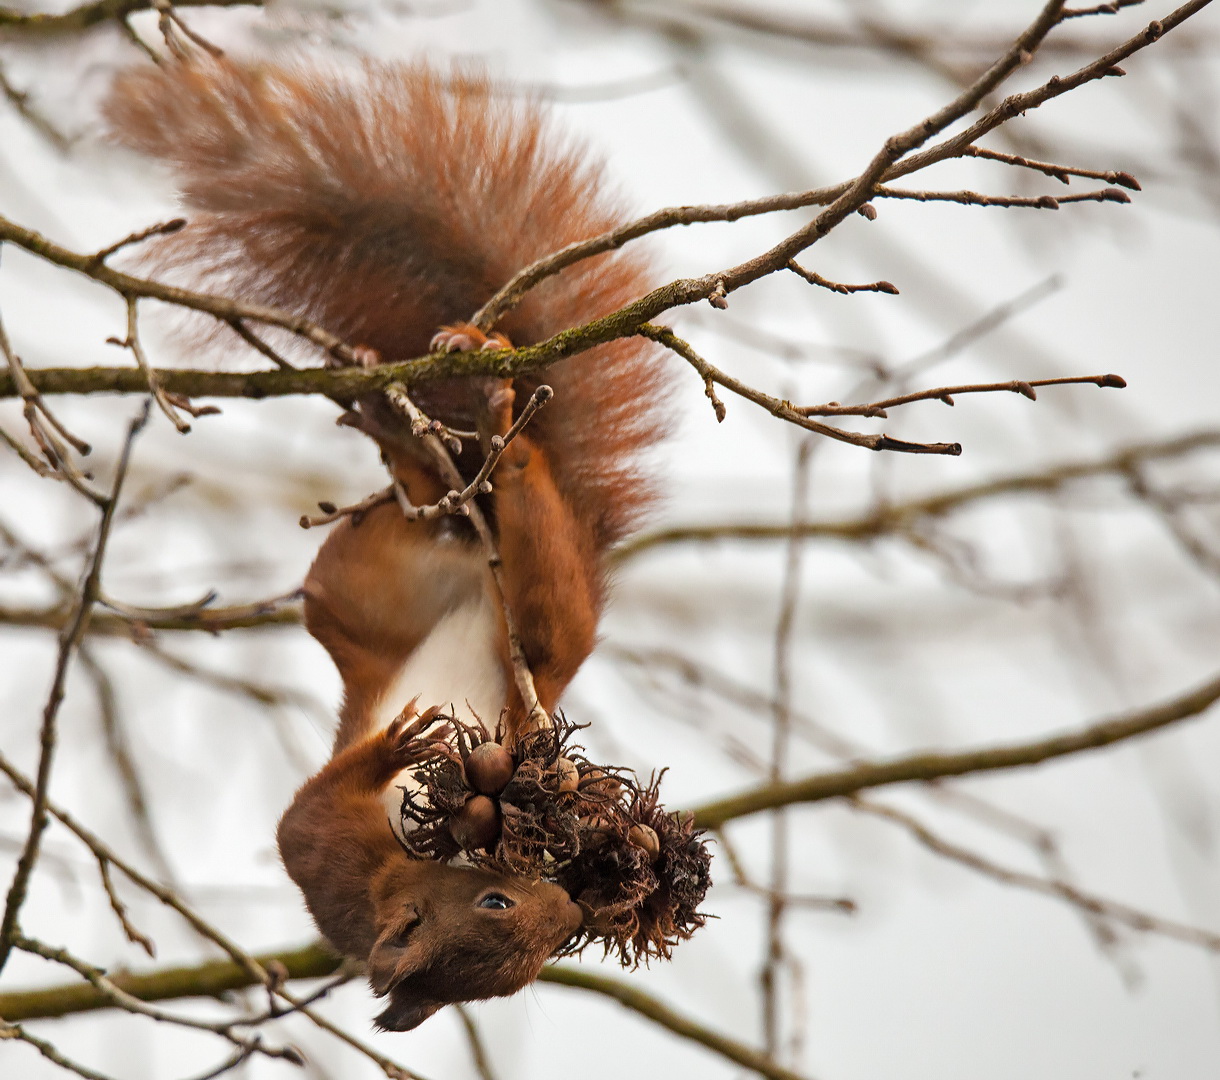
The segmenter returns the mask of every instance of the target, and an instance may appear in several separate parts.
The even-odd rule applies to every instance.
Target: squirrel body
[[[603,193],[601,172],[552,131],[541,108],[498,96],[486,77],[456,70],[447,75],[421,65],[365,64],[356,71],[329,71],[294,63],[243,63],[205,57],[120,75],[104,110],[113,136],[122,145],[167,162],[177,174],[189,216],[187,228],[156,241],[149,261],[191,283],[300,314],[392,363],[425,353],[438,328],[467,318],[518,270],[542,255],[620,224],[621,212]],[[554,883],[407,857],[392,828],[412,765],[404,737],[414,714],[436,708],[515,732],[528,714],[512,676],[504,617],[483,552],[457,518],[409,521],[393,502],[334,525],[305,580],[305,625],[335,661],[345,688],[331,760],[298,791],[276,834],[282,858],[323,935],[343,954],[367,961],[372,989],[390,1000],[377,1022],[386,1029],[409,1030],[446,1003],[514,993],[580,927],[581,909]],[[653,497],[638,460],[664,433],[664,373],[654,346],[639,338],[601,345],[544,372],[556,400],[507,446],[492,475],[493,492],[482,500],[495,528],[504,592],[543,708],[549,712],[593,646],[606,589],[604,553],[629,531]],[[515,344],[528,344],[615,310],[647,289],[650,270],[640,255],[617,252],[580,262],[532,289],[498,326]],[[458,428],[503,435],[543,374],[515,379],[448,379],[412,387],[412,396],[428,414]],[[448,490],[432,473],[407,425],[379,394],[355,402],[352,421],[375,440],[413,505],[433,503]],[[469,477],[482,459],[472,439],[456,464]],[[481,334],[468,327],[462,342],[479,344]]]

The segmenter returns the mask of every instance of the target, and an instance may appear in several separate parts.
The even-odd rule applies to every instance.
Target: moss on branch
[[[195,965],[162,969],[143,973],[115,972],[107,977],[120,989],[142,1001],[162,1001],[196,997],[214,997],[256,984],[250,972],[232,960],[215,960]],[[0,994],[0,1017],[9,1022],[55,1017],[113,1007],[112,1000],[90,983],[82,982]],[[282,965],[291,979],[319,978],[334,974],[343,961],[319,943],[294,950],[277,952],[253,957],[261,967]]]

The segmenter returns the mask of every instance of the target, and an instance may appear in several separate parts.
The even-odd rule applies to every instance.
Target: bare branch
[[[942,191],[916,190],[879,186],[875,193],[875,197],[924,202],[950,202],[962,205],[1043,209],[1058,210],[1061,204],[1077,202],[1101,202],[1130,203],[1130,196],[1115,187],[1068,195],[1045,195],[1029,197],[1013,196],[991,196],[968,190]]]
[[[261,980],[233,960],[214,960],[199,964],[140,973],[116,971],[110,980],[125,993],[142,1001],[167,1001],[195,997],[218,997],[228,992],[262,984]],[[0,1016],[13,1021],[58,1017],[112,1007],[110,1000],[91,984],[86,982],[0,994]],[[262,970],[279,964],[290,979],[320,978],[334,975],[343,961],[319,943],[297,949],[256,956],[254,960]]]
[[[28,14],[0,6],[0,29],[9,32],[19,31],[27,37],[43,38],[83,32],[112,21],[124,22],[131,14],[156,8],[155,0],[95,0],[59,14],[38,13]],[[175,0],[175,7],[196,7],[261,6],[262,0]]]
[[[875,451],[890,451],[957,456],[961,453],[961,445],[956,443],[919,443],[896,439],[884,434],[870,435],[847,431],[815,421],[804,415],[789,403],[757,390],[726,374],[703,359],[690,345],[667,328],[644,323],[639,329],[639,333],[666,346],[691,364],[704,380],[705,385],[716,383],[762,407],[776,417],[820,435]],[[723,418],[720,407],[717,411],[718,420]],[[712,397],[713,405],[719,404],[718,399]]]
[[[172,234],[181,230],[187,223],[186,219],[179,217],[135,231],[116,242],[98,251],[91,257],[93,262],[100,264],[110,256],[127,247],[135,245],[153,237]]]
[[[17,920],[39,852],[41,838],[48,821],[48,791],[57,735],[56,722],[72,657],[85,633],[93,607],[100,592],[100,574],[113,521],[126,475],[134,440],[147,421],[148,409],[146,405],[139,416],[131,422],[120,456],[110,494],[104,501],[93,552],[71,617],[60,632],[58,656],[51,687],[44,710],[40,736],[40,758],[34,786],[29,834],[7,894],[3,919],[0,925],[0,970],[7,962],[17,930]]]
[[[960,394],[998,392],[1007,391],[1017,393],[1031,400],[1038,399],[1034,388],[1047,385],[1091,384],[1101,387],[1126,388],[1126,381],[1117,375],[1107,375],[1064,377],[1038,380],[1012,380],[1005,382],[982,384],[967,384],[934,388],[860,405],[845,406],[835,402],[817,406],[796,407],[795,411],[803,415],[856,415],[885,418],[889,408],[922,400],[938,400],[949,406],[954,405],[953,397]]]
[[[358,362],[358,357],[351,347],[337,337],[306,318],[263,306],[242,304],[222,298],[162,284],[114,270],[96,255],[81,255],[55,244],[37,232],[0,217],[0,240],[12,243],[51,263],[76,271],[109,287],[129,302],[141,297],[152,298],[205,313],[231,325],[234,321],[249,320],[281,327],[321,348],[335,359],[351,364]]]
[[[14,938],[14,945],[21,950],[69,967],[75,971],[114,1006],[159,1022],[215,1034],[224,1038],[238,1047],[273,1058],[282,1058],[299,1065],[304,1063],[300,1053],[292,1046],[273,1047],[263,1044],[259,1035],[243,1036],[236,1033],[233,1028],[248,1025],[251,1018],[239,1018],[229,1021],[210,1022],[165,1012],[124,991],[100,969],[79,959],[65,949],[53,947],[19,934]]]
[[[1068,462],[1034,473],[1016,474],[958,488],[905,502],[883,505],[863,515],[835,520],[807,522],[795,527],[789,522],[771,523],[747,522],[708,525],[676,526],[636,536],[615,550],[614,561],[624,561],[656,548],[673,544],[718,542],[723,540],[766,541],[786,540],[795,530],[801,537],[853,541],[866,541],[894,533],[902,533],[921,517],[938,517],[973,503],[1010,494],[1047,494],[1080,480],[1123,473],[1139,462],[1179,456],[1203,449],[1220,447],[1220,431],[1205,430],[1167,440],[1130,444],[1099,460]]]
[[[486,1047],[477,1023],[468,1007],[459,1002],[455,1007],[464,1030],[476,1071],[481,1080],[495,1080],[495,1076]]]
[[[121,346],[131,351],[147,383],[148,389],[159,407],[180,433],[190,432],[190,426],[179,417],[174,407],[167,398],[158,381],[140,341],[138,331],[137,298],[128,294],[126,298],[127,318],[127,335],[125,339],[110,338],[109,343]]]
[[[1100,180],[1136,191],[1143,190],[1137,180],[1128,173],[1119,171],[1099,171],[1061,165],[1054,163],[1034,160],[1018,155],[1005,153],[972,145],[964,151],[965,155],[1004,163],[1037,171],[1068,184],[1072,176]]]
[[[1067,76],[1053,76],[1046,82],[1030,91],[1010,96],[961,132],[901,162],[885,179],[890,180],[919,170],[934,162],[961,155],[981,137],[1012,119],[1085,84],[1100,79],[1125,74],[1118,66],[1122,61],[1156,41],[1207,6],[1212,0],[1192,0],[1176,9],[1162,19],[1151,21],[1145,29],[1095,60]]]
[[[802,267],[794,260],[790,260],[786,267],[811,284],[845,295],[860,292],[878,292],[893,295],[898,295],[899,291],[892,283],[883,280],[865,284],[851,285],[832,281],[823,277],[815,272]]]
[[[329,503],[319,504],[324,515],[315,517],[301,516],[299,523],[303,529],[331,523],[346,516],[358,518],[376,506],[397,500],[406,519],[411,521],[428,520],[463,512],[477,495],[491,493],[492,487],[489,478],[504,451],[531,419],[553,396],[552,388],[544,384],[536,389],[505,436],[492,436],[487,454],[480,468],[470,483],[460,490],[452,490],[433,505],[415,506],[410,503],[405,490],[398,481],[351,506],[338,508]],[[435,429],[444,427],[434,420],[428,424],[428,430],[412,431],[417,438],[426,433],[439,435]]]
[[[1143,735],[1204,713],[1220,698],[1220,675],[1195,689],[1159,705],[1102,721],[1081,729],[1030,742],[955,752],[925,752],[885,762],[864,762],[836,772],[817,774],[800,780],[765,785],[738,795],[704,804],[694,809],[696,823],[702,828],[718,828],[727,821],[780,806],[845,797],[874,787],[1036,765],[1048,760],[1104,747]]]
[[[189,608],[149,609],[127,609],[122,605],[116,606],[117,613],[98,612],[89,622],[88,635],[138,638],[152,631],[199,631],[214,633],[236,629],[299,625],[302,619],[299,590],[288,594],[251,604],[193,610]],[[59,630],[70,615],[70,610],[55,608],[0,608],[0,624]]]
[[[1003,884],[1055,897],[1088,914],[1122,924],[1134,930],[1171,938],[1212,951],[1220,951],[1220,934],[1152,915],[1123,903],[1103,898],[1067,883],[1008,868],[935,834],[916,818],[889,805],[857,797],[850,798],[854,807],[898,825],[929,850],[972,869]]]
[[[525,712],[526,719],[522,730],[551,726],[551,719],[541,705],[513,614],[509,607],[503,580],[500,557],[494,536],[477,504],[467,503],[468,516],[484,548],[499,604],[504,617],[509,654],[515,681]],[[409,397],[404,386],[395,384],[386,389],[386,399],[410,421],[412,433],[417,434],[432,457],[441,480],[456,487],[464,482],[442,439],[432,432],[429,420]],[[533,396],[539,399],[534,410],[550,398],[553,392],[549,386],[541,386]],[[515,435],[524,426],[523,419],[527,419],[523,411],[522,418],[509,430]],[[484,350],[494,354],[506,350]]]
[[[679,1036],[691,1040],[736,1063],[771,1080],[801,1080],[800,1075],[784,1067],[766,1054],[729,1038],[682,1015],[663,1002],[624,980],[607,977],[569,965],[553,965],[543,969],[538,981],[591,991],[612,998],[627,1008]]]
[[[66,1057],[51,1043],[31,1034],[19,1025],[0,1020],[0,1040],[18,1040],[33,1046],[45,1058],[61,1068],[87,1080],[111,1080],[107,1076],[74,1062]]]
[[[136,885],[182,916],[197,932],[223,949],[254,983],[268,983],[268,975],[257,962],[218,929],[208,923],[190,908],[171,890],[164,887],[145,875],[119,856],[96,835],[61,808],[46,799],[45,812],[56,818],[86,845],[99,863],[108,863],[117,868]],[[33,800],[37,793],[36,787],[0,753],[0,769],[17,788]],[[0,1011],[0,1016],[8,1015]]]

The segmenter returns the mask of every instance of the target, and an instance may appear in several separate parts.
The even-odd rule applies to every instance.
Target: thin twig
[[[269,973],[266,966],[274,962],[287,971],[289,979],[331,975],[344,962],[320,944],[294,953],[262,957],[251,955],[192,910],[172,891],[161,886],[121,858],[98,837],[62,809],[49,802],[46,809],[81,840],[100,862],[107,861],[124,873],[131,881],[182,916],[195,930],[226,952],[231,959],[145,977],[121,973],[110,980],[125,992],[145,1000],[160,1000],[174,997],[215,996],[227,990],[255,985],[276,986],[275,992],[313,1022],[373,1061],[390,1080],[423,1080],[416,1073],[400,1065],[305,1006],[304,999],[285,990]],[[40,1012],[36,1015],[55,1015],[107,1007],[108,999],[93,986],[58,987],[52,998],[62,1012],[51,1014]],[[0,753],[0,769],[21,792],[33,797],[35,786]],[[0,1016],[15,1020],[33,1018],[12,999],[21,995],[0,995]]]
[[[1015,474],[956,488],[900,503],[886,504],[862,515],[834,520],[806,522],[795,529],[802,537],[854,541],[865,541],[893,534],[903,534],[922,517],[938,517],[985,500],[1015,494],[1049,494],[1081,480],[1124,473],[1132,463],[1177,457],[1201,450],[1220,447],[1220,430],[1205,430],[1170,439],[1131,444],[1100,459],[1062,463],[1037,472]],[[705,543],[729,540],[772,542],[789,538],[795,528],[790,522],[744,522],[677,526],[638,535],[615,550],[613,560],[620,563],[656,548],[685,543]]]
[[[783,940],[784,917],[789,881],[790,838],[787,812],[782,807],[771,815],[770,829],[771,869],[768,891],[765,957],[759,978],[762,995],[763,1044],[768,1056],[776,1058],[780,1046],[780,971],[790,962]],[[791,753],[792,723],[792,661],[793,637],[799,595],[804,544],[795,534],[788,542],[781,592],[780,608],[774,636],[774,704],[772,712],[772,744],[767,779],[773,785],[785,780],[785,765]],[[799,445],[793,476],[792,523],[798,525],[806,518],[810,468],[815,442],[806,436]]]
[[[1100,15],[1117,14],[1121,9],[1142,4],[1145,0],[1109,0],[1111,1],[1083,8],[1065,8],[1062,13],[1061,20],[1066,21],[1070,19]]]
[[[499,603],[504,617],[510,657],[515,683],[525,711],[525,721],[522,731],[551,726],[551,719],[541,705],[513,614],[509,609],[499,553],[494,537],[477,503],[469,503],[468,516],[484,548]],[[461,474],[441,439],[431,431],[429,421],[400,384],[395,384],[386,389],[386,397],[408,420],[431,455],[443,481],[455,487],[463,483]],[[535,397],[545,389],[544,401],[550,398],[550,387],[539,387]]]
[[[98,863],[103,888],[106,894],[112,910],[129,941],[140,946],[150,958],[155,958],[156,954],[155,944],[152,939],[137,929],[128,918],[127,909],[117,895],[111,875],[109,861],[103,861]]]
[[[1010,46],[1003,55],[947,105],[908,130],[891,137],[859,177],[831,188],[723,207],[667,209],[546,256],[515,274],[469,321],[486,332],[534,285],[576,262],[620,247],[630,240],[661,229],[698,221],[731,221],[751,214],[818,204],[830,204],[816,219],[764,254],[725,271],[658,289],[639,302],[643,324],[668,307],[716,296],[722,300],[729,293],[783,266],[865,204],[877,184],[898,174],[894,163],[970,112],[1019,67],[1025,63],[1057,22],[1063,4],[1058,0],[1049,0],[1029,27]],[[667,303],[650,303],[666,294]],[[682,298],[669,299],[676,291]]]
[[[182,916],[197,932],[220,947],[257,983],[265,983],[268,977],[258,963],[217,928],[208,923],[184,903],[176,893],[153,880],[118,855],[95,834],[66,811],[47,800],[45,804],[46,812],[57,819],[83,842],[99,862],[108,862],[118,869],[136,885]],[[18,770],[0,752],[0,769],[17,788],[33,800],[36,794],[36,786]]]
[[[339,338],[307,318],[268,307],[240,303],[227,299],[167,285],[121,272],[98,260],[95,256],[76,253],[55,244],[37,232],[0,217],[0,241],[10,242],[45,260],[83,274],[112,289],[128,301],[140,298],[151,298],[206,313],[231,326],[233,320],[248,320],[278,326],[312,343],[341,363],[358,364],[358,354]]]
[[[31,381],[23,364],[11,345],[2,321],[0,321],[0,351],[5,357],[13,389],[23,398],[23,413],[31,434],[50,466],[50,474],[66,481],[100,507],[102,497],[85,484],[87,477],[74,466],[66,449],[60,441],[60,437],[81,455],[88,455],[91,451],[89,444],[71,433],[49,408]],[[42,476],[48,475],[47,470],[35,463],[38,459],[5,432],[4,441],[14,448],[26,463]]]
[[[1130,173],[1112,170],[1106,171],[1091,170],[1030,159],[1021,155],[1011,154],[971,145],[964,151],[964,155],[1030,169],[1059,180],[1066,185],[1073,176],[1099,180],[1137,191],[1142,190],[1141,185]]]
[[[236,1033],[233,1028],[249,1025],[249,1018],[212,1022],[170,1013],[149,1004],[122,989],[99,968],[80,959],[68,951],[18,934],[14,940],[14,945],[21,950],[68,967],[76,972],[117,1007],[158,1022],[215,1034],[242,1048],[273,1058],[281,1058],[298,1065],[304,1064],[300,1052],[290,1045],[274,1047],[263,1044],[259,1035],[243,1036]]]
[[[66,1057],[51,1043],[28,1032],[20,1025],[0,1019],[0,1040],[18,1040],[33,1046],[42,1056],[56,1065],[86,1080],[111,1080],[111,1078],[77,1063]]]
[[[475,1069],[481,1080],[495,1080],[495,1075],[485,1044],[478,1026],[468,1006],[458,1003],[455,1007],[464,1030]]]
[[[0,29],[10,32],[19,31],[32,38],[52,37],[83,32],[116,20],[122,22],[133,13],[155,9],[155,0],[93,0],[62,13],[27,13],[7,8],[0,8]],[[218,7],[261,5],[262,0],[174,0],[177,7],[209,6]]]
[[[191,430],[190,425],[180,418],[175,407],[168,399],[157,378],[155,371],[150,364],[139,337],[137,308],[139,299],[133,295],[127,295],[125,299],[127,312],[127,339],[110,338],[107,342],[130,349],[147,383],[148,389],[159,407],[180,433],[186,433]]]
[[[117,773],[135,831],[146,853],[167,884],[175,884],[175,878],[168,859],[162,848],[153,825],[149,802],[135,762],[135,755],[121,721],[113,682],[91,649],[82,644],[79,650],[81,664],[93,682],[96,693],[104,743]],[[112,906],[130,940],[141,943],[153,955],[143,935],[134,934],[126,922],[120,905],[110,890],[108,867],[104,862],[101,866],[103,880],[111,897]]]
[[[348,517],[358,522],[367,512],[380,505],[395,501],[400,486],[396,481],[385,488],[368,496],[356,503],[337,508],[333,503],[319,501],[320,515],[302,515],[297,523],[302,529],[306,529],[323,526]]]
[[[57,472],[24,447],[16,438],[0,427],[0,439],[16,452],[23,462],[39,476],[45,478],[58,478]]]
[[[0,971],[6,963],[17,931],[17,920],[38,855],[41,838],[48,822],[48,791],[57,735],[57,717],[71,660],[86,630],[93,607],[100,592],[100,574],[112,525],[126,475],[134,440],[147,422],[149,410],[146,406],[130,424],[119,459],[113,484],[109,496],[105,498],[93,552],[71,617],[60,632],[58,657],[41,725],[39,762],[34,786],[29,834],[7,894],[3,919],[0,923]]]
[[[802,415],[856,415],[885,418],[889,408],[922,400],[938,400],[947,405],[954,406],[954,396],[969,393],[1014,392],[1033,400],[1038,399],[1034,388],[1051,385],[1088,384],[1110,388],[1126,388],[1126,381],[1116,374],[1092,376],[1063,377],[1037,380],[1011,380],[1004,382],[947,386],[915,392],[865,404],[844,406],[834,401],[823,405],[795,407],[795,411]]]
[[[922,202],[951,202],[960,205],[994,207],[1027,208],[1058,210],[1062,204],[1082,202],[1097,202],[1130,203],[1131,199],[1125,192],[1115,188],[1108,188],[1068,195],[1014,196],[991,196],[968,190],[944,191],[928,191],[879,186],[875,193],[875,197]]]
[[[899,440],[887,435],[852,432],[820,423],[802,414],[790,403],[762,392],[725,373],[701,357],[690,345],[667,328],[645,323],[638,329],[639,334],[664,345],[691,364],[708,385],[716,383],[760,406],[776,417],[820,435],[875,451],[892,451],[923,454],[960,455],[962,447],[957,443],[921,443]],[[722,419],[721,406],[717,411],[717,418]],[[719,403],[713,398],[714,405]]]
[[[303,529],[329,524],[346,516],[358,518],[378,505],[396,500],[406,519],[412,521],[427,521],[462,512],[479,494],[489,494],[494,488],[488,479],[507,446],[511,443],[539,409],[552,399],[553,391],[548,385],[542,385],[536,389],[515,422],[504,436],[493,435],[483,463],[471,482],[460,490],[452,490],[434,504],[416,506],[410,503],[404,488],[397,480],[384,489],[351,506],[337,508],[329,503],[320,503],[323,514],[319,516],[302,516],[298,522]],[[436,434],[432,429],[436,422],[429,423],[429,433]],[[417,438],[426,432],[412,432]]]
[[[1154,933],[1213,951],[1220,951],[1220,934],[1155,916],[1122,903],[1097,896],[1067,883],[1008,868],[935,834],[912,815],[880,802],[853,796],[850,801],[857,809],[899,825],[923,845],[938,854],[968,867],[1003,884],[1058,898],[1081,910],[1139,931]]]
[[[191,1078],[191,1080],[212,1080],[236,1068],[253,1055],[256,1051],[256,1047],[251,1045],[236,1048],[232,1055],[219,1065],[200,1076]]]
[[[538,981],[591,991],[613,999],[629,1009],[681,1037],[695,1042],[735,1063],[772,1080],[802,1080],[800,1075],[786,1068],[764,1053],[730,1038],[679,1013],[663,1002],[624,980],[600,975],[588,970],[562,964],[543,968]]]
[[[883,280],[865,284],[851,285],[832,281],[800,265],[794,260],[790,260],[786,267],[811,284],[845,295],[860,292],[878,292],[893,295],[899,295],[899,289],[891,283]]]
[[[58,151],[62,154],[70,150],[74,140],[63,133],[45,116],[31,104],[29,92],[20,90],[11,83],[4,69],[0,66],[0,91],[18,113]],[[0,25],[4,24],[0,16]]]
[[[134,232],[120,240],[96,252],[91,258],[93,262],[99,264],[123,248],[137,244],[153,237],[172,234],[181,230],[187,223],[186,218],[175,218],[168,221],[156,224]]]

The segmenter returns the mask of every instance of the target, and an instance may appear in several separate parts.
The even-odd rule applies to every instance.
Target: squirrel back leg
[[[602,599],[602,571],[596,547],[559,492],[545,454],[523,431],[507,446],[492,476],[493,493],[505,604],[511,614],[543,708],[550,713],[565,688],[594,647]],[[511,426],[515,393],[510,379],[486,379],[483,388],[487,406],[479,425],[485,442],[492,434],[503,436]],[[529,712],[516,687],[511,668],[505,623],[501,616],[502,652],[508,688],[506,727],[511,739]]]

